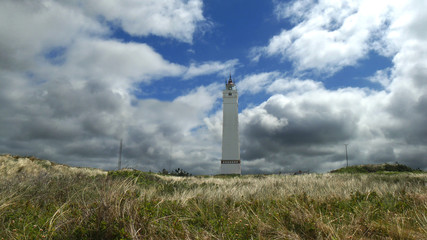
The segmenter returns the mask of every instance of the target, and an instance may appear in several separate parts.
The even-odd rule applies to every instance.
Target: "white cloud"
[[[427,16],[423,10],[427,7],[427,3],[425,1],[413,0],[408,1],[392,1],[389,13],[386,15],[389,21],[388,28],[384,30],[380,40],[382,42],[376,50],[388,56],[392,56],[400,51],[400,50],[404,44],[408,44],[408,40],[413,41],[426,41],[427,35],[424,30],[424,24],[427,20]]]
[[[218,83],[214,83],[207,86],[200,86],[193,90],[189,93],[187,95],[181,96],[175,99],[174,102],[185,103],[190,109],[194,109],[198,113],[202,114],[211,109],[217,99],[221,98],[221,89],[220,89],[222,85]]]
[[[374,48],[370,46],[380,46],[380,41],[372,43],[371,40],[379,35],[382,36],[389,20],[390,22],[390,8],[395,6],[387,1],[353,1],[330,1],[324,0],[317,3],[309,1],[302,2],[296,1],[289,5],[279,4],[276,10],[276,14],[280,17],[284,17],[292,19],[296,24],[293,28],[283,31],[279,34],[271,38],[267,46],[252,49],[253,59],[258,61],[261,56],[269,56],[278,55],[285,59],[292,61],[297,71],[302,71],[312,69],[331,74],[346,66],[355,65],[357,61],[365,57],[368,52]]]
[[[271,93],[287,93],[285,92],[291,93],[298,94],[316,90],[324,88],[321,82],[319,82],[311,80],[301,80],[297,79],[285,78],[286,79],[281,78],[276,80],[268,87],[267,91]]]
[[[241,117],[241,119],[240,123],[244,126],[249,124],[252,125],[258,125],[263,129],[265,130],[265,134],[270,134],[285,127],[288,123],[287,119],[285,118],[279,118],[273,115],[268,113],[269,112],[262,107],[264,106],[261,106],[242,112]]]
[[[123,43],[111,40],[87,39],[77,41],[69,48],[66,61],[63,67],[72,75],[79,78],[107,82],[112,85],[122,84],[126,81],[128,85],[137,82],[148,82],[153,79],[168,76],[177,76],[183,74],[185,67],[166,61],[161,55],[156,52],[148,45],[141,43]]]
[[[286,77],[285,74],[276,71],[274,72],[267,72],[255,74],[244,76],[243,80],[239,81],[237,85],[238,85],[239,94],[243,94],[247,92],[251,94],[256,94],[262,92],[271,93],[269,94],[281,93],[298,94],[320,89],[324,88],[322,83],[312,80],[302,80],[289,77]]]
[[[294,24],[299,22],[299,21],[303,20],[304,14],[309,11],[307,10],[314,4],[314,0],[301,0],[299,1],[295,1],[291,4],[288,2],[276,2],[276,4],[274,12],[278,18],[278,19],[285,18],[291,18],[291,20]]]
[[[70,9],[55,1],[12,1],[6,0],[0,2],[0,50],[2,54],[0,56],[0,65],[4,69],[27,69],[31,67],[31,62],[43,52],[47,52],[54,48],[67,46],[77,39],[83,36],[101,36],[107,34],[109,30],[100,24],[95,20],[84,15],[82,11]]]
[[[386,88],[390,85],[391,81],[391,70],[390,68],[386,68],[386,69],[379,70],[378,69],[374,75],[369,77],[368,80],[372,82],[381,84],[384,88]]]
[[[252,94],[255,94],[267,89],[269,84],[272,82],[281,75],[279,72],[266,72],[262,73],[244,76],[242,80],[238,82],[238,89],[241,94],[248,92]]]
[[[218,73],[222,75],[226,74],[230,74],[234,73],[234,69],[237,64],[238,64],[238,60],[237,59],[233,59],[225,62],[214,61],[204,62],[199,64],[195,63],[191,63],[189,67],[186,72],[185,72],[183,77],[184,79],[188,79],[202,75],[206,75],[216,73]]]
[[[164,37],[171,37],[182,41],[191,43],[193,35],[197,28],[197,25],[205,20],[202,13],[203,2],[200,0],[146,0],[142,1],[134,0],[125,0],[119,1],[111,0],[99,2],[95,0],[86,1],[81,5],[89,12],[96,16],[100,15],[104,17],[109,21],[122,27],[124,31],[136,36],[144,36],[152,34]],[[82,4],[79,0],[77,4]]]
[[[71,46],[81,43],[81,39],[94,39],[108,36],[112,32],[109,25],[101,20],[104,18],[121,27],[132,35],[144,36],[152,34],[164,37],[170,37],[186,42],[191,42],[193,35],[197,28],[198,24],[204,21],[202,13],[202,2],[198,0],[182,1],[178,0],[158,1],[105,1],[101,4],[97,1],[88,1],[83,3],[79,1],[64,2],[51,0],[36,1],[15,1],[5,0],[0,3],[0,28],[1,32],[0,45],[1,54],[0,59],[0,65],[4,68],[17,68],[26,69],[31,68],[33,59],[48,56],[58,50],[66,51]],[[96,49],[85,49],[83,45],[81,50],[95,51]],[[127,49],[130,49],[136,45],[129,44]],[[147,61],[146,66],[154,66]],[[117,51],[119,43],[114,46]],[[128,65],[133,68],[136,65]],[[140,49],[145,46],[141,44]],[[142,59],[136,62],[141,63]],[[102,40],[97,40],[102,44]]]

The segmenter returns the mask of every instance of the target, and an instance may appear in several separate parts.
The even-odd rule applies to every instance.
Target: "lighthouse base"
[[[241,175],[241,161],[239,160],[221,160],[220,174],[237,174]]]

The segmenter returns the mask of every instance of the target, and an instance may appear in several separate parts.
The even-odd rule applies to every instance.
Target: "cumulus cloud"
[[[0,57],[0,65],[2,69],[26,70],[31,67],[31,62],[41,53],[59,47],[67,46],[79,37],[88,35],[97,36],[102,36],[109,33],[108,28],[100,24],[95,20],[87,16],[80,11],[74,11],[55,1],[15,1],[5,0],[0,3],[0,50],[2,53]]]
[[[232,74],[234,71],[235,66],[239,63],[237,59],[233,59],[225,62],[215,61],[206,62],[198,64],[196,63],[191,63],[189,67],[185,73],[184,74],[184,79],[188,79],[202,75],[212,74],[217,73],[224,73],[224,72]]]
[[[387,28],[391,17],[391,7],[398,8],[397,4],[390,4],[386,1],[378,1],[374,3],[370,1],[325,1],[316,2],[310,1],[296,1],[289,3],[279,3],[276,8],[276,13],[279,18],[289,19],[296,24],[290,29],[285,29],[279,34],[271,38],[267,46],[252,49],[253,59],[258,61],[261,56],[271,56],[278,55],[285,59],[293,62],[297,71],[314,70],[324,73],[332,74],[346,66],[354,65],[359,60],[365,57],[369,51],[374,50],[374,46],[385,48],[380,39]]]
[[[102,21],[102,16],[109,21],[115,21],[131,34],[142,35],[152,34],[175,38],[181,41],[190,42],[198,21],[203,20],[200,1],[173,1],[172,7],[165,1],[153,1],[148,7],[146,2],[106,2],[102,7],[94,2],[62,2],[46,0],[41,2],[23,1],[1,1],[0,6],[0,48],[2,52],[0,59],[0,110],[1,114],[0,121],[0,153],[29,154],[77,166],[89,166],[111,169],[115,167],[119,138],[124,140],[124,166],[156,171],[162,168],[185,167],[190,165],[190,159],[198,159],[199,163],[189,170],[201,173],[203,166],[212,165],[211,161],[216,153],[209,137],[199,138],[203,131],[204,118],[220,97],[218,84],[201,86],[171,101],[136,98],[133,93],[136,84],[144,83],[148,85],[153,81],[168,76],[180,77],[191,68],[168,61],[146,43],[126,43],[107,38],[112,33],[109,25]],[[137,20],[137,11],[149,11],[159,7],[163,10],[142,17],[157,15],[166,25],[154,26],[152,21]],[[136,11],[132,16],[123,16],[127,6]],[[215,65],[234,66],[236,59],[223,64],[215,61]],[[211,71],[199,71],[197,75],[214,73]],[[118,6],[109,13],[108,8]]]
[[[427,118],[425,109],[426,99],[425,91],[426,83],[420,81],[426,73],[418,69],[423,63],[418,59],[423,53],[423,47],[417,45],[418,51],[410,51],[404,48],[395,58],[395,65],[387,76],[389,88],[381,91],[357,88],[343,88],[336,90],[328,90],[320,82],[293,78],[274,72],[246,76],[246,79],[256,79],[260,76],[269,76],[268,80],[260,81],[259,87],[253,83],[247,85],[255,88],[257,92],[264,92],[273,94],[269,99],[259,105],[246,108],[239,115],[241,147],[241,155],[243,160],[243,170],[248,173],[265,172],[324,171],[345,166],[344,144],[349,144],[350,164],[365,164],[391,162],[400,162],[416,168],[427,168],[424,153],[426,130],[423,123]],[[210,118],[207,122],[213,131],[217,131],[222,118],[218,115]],[[375,77],[380,78],[377,73]]]
[[[182,167],[191,165],[192,159],[199,159],[197,167],[210,165],[215,155],[212,149],[214,139],[197,137],[204,130],[199,128],[204,125],[204,113],[208,112],[215,104],[219,97],[217,85],[201,86],[196,90],[178,98],[173,101],[161,101],[152,99],[142,100],[133,98],[128,101],[107,86],[96,84],[88,84],[83,87],[75,88],[70,82],[63,79],[59,82],[51,81],[35,85],[24,76],[13,74],[8,76],[1,74],[9,80],[2,87],[0,100],[2,104],[0,124],[0,130],[3,134],[0,143],[2,152],[9,152],[21,154],[32,154],[61,162],[79,166],[92,166],[110,169],[115,167],[119,139],[124,138],[124,165],[147,170],[158,170],[162,168]],[[23,91],[19,91],[17,87],[22,87]],[[200,168],[198,173],[202,173]]]
[[[240,116],[241,121],[242,157],[250,161],[245,167],[247,172],[257,172],[258,162],[262,162],[264,171],[324,170],[345,166],[343,143],[349,143],[350,163],[355,164],[394,162],[404,163],[416,168],[427,169],[425,142],[427,130],[424,123],[427,119],[426,110],[426,90],[427,66],[425,60],[427,55],[426,46],[427,37],[419,26],[426,21],[426,14],[421,9],[424,4],[419,1],[380,1],[375,3],[366,1],[295,1],[291,3],[278,3],[275,13],[278,18],[290,20],[294,26],[271,38],[267,46],[251,49],[255,60],[276,55],[293,62],[297,71],[314,70],[331,74],[346,66],[356,65],[357,61],[368,56],[369,51],[375,51],[380,54],[393,59],[393,66],[378,71],[367,79],[383,86],[385,90],[374,90],[354,88],[344,88],[336,90],[328,90],[319,82],[308,79],[297,79],[291,76],[277,76],[259,84],[264,88],[256,88],[273,94],[269,99],[258,106],[245,109]],[[278,119],[286,123],[272,132],[264,119]],[[268,170],[264,166],[272,166]]]
[[[278,92],[283,93],[287,92],[295,94],[298,94],[312,91],[323,87],[323,84],[320,82],[315,82],[317,81],[306,79],[308,80],[304,80],[289,78],[282,78],[275,80],[272,84],[268,86],[267,91],[271,93],[276,93]]]
[[[323,88],[323,83],[308,79],[304,80],[299,79],[290,77],[286,75],[276,71],[277,72],[266,72],[244,76],[242,80],[238,82],[239,92],[242,94],[246,93],[255,94],[262,92],[265,92],[270,94],[281,93],[288,93],[297,94],[306,92],[321,88]]]
[[[279,72],[265,72],[263,73],[255,74],[244,76],[242,80],[238,82],[239,92],[242,94],[246,92],[248,92],[252,94],[258,93],[264,90],[276,78],[281,75]]]
[[[172,37],[178,40],[191,43],[193,35],[197,28],[197,25],[205,20],[202,13],[203,3],[201,0],[158,0],[138,1],[134,0],[116,1],[107,1],[101,2],[94,0],[83,2],[83,4],[86,10],[93,15],[101,15],[108,21],[120,26],[125,31],[132,35],[140,36],[144,36],[152,34],[164,37]],[[79,0],[77,4],[81,4]]]
[[[142,43],[123,43],[111,40],[89,39],[77,41],[69,48],[66,61],[61,67],[78,78],[83,79],[89,79],[93,81],[103,81],[110,85],[120,88],[120,85],[129,87],[132,83],[139,82],[149,82],[152,80],[167,76],[177,76],[183,74],[185,67],[167,61],[149,46]]]
[[[132,35],[144,36],[149,35],[155,35],[174,38],[182,41],[191,43],[193,35],[198,25],[204,21],[202,13],[202,2],[198,0],[183,1],[177,0],[153,1],[106,1],[102,3],[95,1],[71,1],[67,2],[50,0],[36,1],[17,1],[5,0],[0,3],[0,26],[1,32],[0,45],[1,49],[0,63],[3,68],[28,68],[34,58],[44,54],[48,56],[60,50],[64,51],[77,40],[82,38],[105,37],[112,33],[111,25],[117,25]],[[106,20],[112,24],[106,24],[102,19]]]
[[[381,84],[384,88],[387,88],[391,82],[391,70],[390,68],[386,68],[388,69],[377,70],[375,74],[374,75],[369,77],[368,80],[372,82]]]
[[[357,132],[357,124],[360,118],[358,112],[362,107],[355,109],[349,109],[345,101],[350,102],[363,99],[363,93],[356,90],[337,92],[330,92],[320,87],[308,92],[296,95],[292,94],[276,94],[260,105],[252,109],[247,109],[242,112],[241,119],[242,149],[244,149],[241,157],[250,161],[262,157],[268,162],[285,165],[288,167],[296,165],[283,158],[296,157],[310,165],[313,157],[319,158],[336,154],[332,149],[336,146],[351,139]]]
[[[375,108],[369,106],[377,104],[376,93],[372,97],[362,90],[354,89],[343,89],[339,91],[330,91],[320,87],[304,92],[297,90],[293,92],[277,93],[260,105],[253,108],[246,109],[239,115],[241,122],[242,158],[250,162],[257,161],[261,158],[270,166],[268,172],[290,172],[300,170],[325,171],[334,166],[342,166],[344,160],[342,147],[344,143],[351,143],[351,150],[352,164],[368,163],[371,159],[373,154],[379,152],[372,146],[364,157],[359,152],[364,144],[374,142],[382,138],[381,128],[377,133],[376,124],[372,124],[367,117],[375,113]],[[256,168],[250,168],[250,163],[246,171],[257,172]],[[393,158],[386,161],[393,161]],[[358,101],[358,105],[353,104]]]

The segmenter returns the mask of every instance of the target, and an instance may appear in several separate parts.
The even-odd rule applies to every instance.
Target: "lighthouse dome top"
[[[229,90],[236,90],[236,88],[235,84],[232,79],[230,74],[230,77],[228,81],[226,81],[226,89]]]

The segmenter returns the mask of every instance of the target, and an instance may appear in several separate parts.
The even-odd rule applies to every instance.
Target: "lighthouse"
[[[223,92],[223,124],[222,147],[222,157],[220,171],[221,174],[241,174],[240,146],[239,142],[238,119],[238,93],[235,84],[232,79],[231,74],[229,79],[226,83]]]

